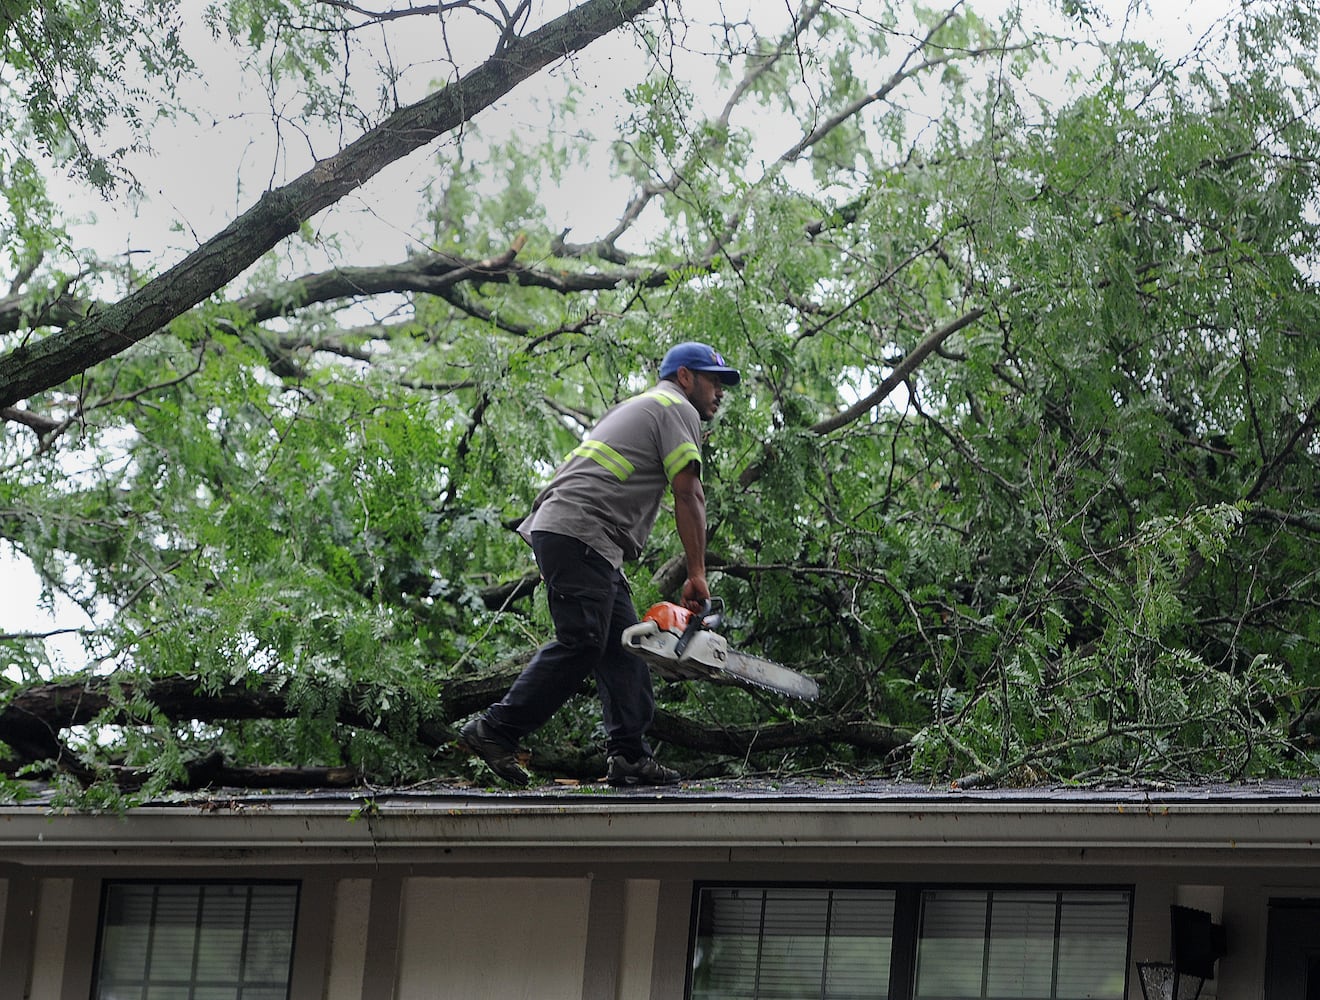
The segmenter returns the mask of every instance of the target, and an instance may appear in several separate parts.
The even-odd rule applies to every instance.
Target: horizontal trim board
[[[1133,851],[1186,853],[1225,852],[1237,863],[1252,863],[1248,856],[1314,850],[1320,842],[1320,803],[1078,804],[968,801],[932,803],[792,802],[572,801],[528,801],[509,798],[470,801],[378,800],[371,824],[349,821],[357,807],[349,802],[280,803],[230,812],[181,806],[146,806],[118,815],[50,814],[38,808],[0,808],[0,857],[25,863],[88,852],[102,863],[124,851],[135,857],[164,849],[183,860],[186,853],[232,852],[231,857],[255,859],[264,852],[295,851],[305,862],[313,851],[381,859],[420,852],[472,859],[471,852],[556,851],[568,856],[605,850],[674,859],[763,857],[778,852],[797,857],[814,849],[938,858],[950,852],[996,853],[1057,852],[1060,857],[1099,851],[1112,860]]]

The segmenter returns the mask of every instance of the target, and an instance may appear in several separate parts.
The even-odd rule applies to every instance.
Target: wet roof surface
[[[1320,778],[1207,784],[1089,787],[1054,785],[965,789],[947,785],[937,786],[888,780],[827,780],[796,777],[787,779],[751,778],[699,780],[666,787],[614,788],[602,783],[551,783],[518,790],[445,781],[402,787],[362,787],[349,789],[263,790],[226,788],[175,794],[160,800],[158,804],[194,805],[201,801],[244,803],[350,802],[367,799],[421,805],[492,800],[514,800],[565,805],[615,799],[682,803],[705,802],[808,802],[1019,803],[1082,805],[1090,803],[1208,803],[1254,805],[1299,802],[1320,803]]]

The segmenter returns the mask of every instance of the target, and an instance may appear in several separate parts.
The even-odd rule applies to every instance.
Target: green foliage
[[[1184,603],[1185,578],[1199,563],[1216,561],[1240,534],[1242,518],[1239,508],[1227,505],[1148,522],[1131,538],[1107,552],[1069,561],[1075,573],[1085,579],[1074,600],[1095,609],[1091,619],[1104,627],[1092,641],[1078,645],[1074,610],[1060,603],[1026,604],[1006,595],[970,642],[984,649],[987,668],[978,675],[970,697],[950,685],[948,697],[933,704],[935,720],[914,738],[913,766],[920,772],[952,773],[965,782],[1116,778],[1143,780],[1233,779],[1276,772],[1289,757],[1287,732],[1263,708],[1285,696],[1289,680],[1282,666],[1261,654],[1231,670],[1211,665],[1185,641],[1196,636],[1196,612]],[[959,665],[950,661],[943,669],[949,678]]]
[[[1320,534],[1320,352],[1315,351],[1319,134],[1314,15],[1307,4],[1247,5],[1220,40],[1179,60],[1143,43],[1114,43],[1066,80],[1061,57],[1104,21],[1104,4],[1061,3],[1080,36],[1061,47],[983,18],[885,5],[868,24],[827,5],[798,38],[757,38],[715,67],[740,98],[729,115],[665,59],[638,65],[617,130],[575,115],[592,91],[578,80],[540,129],[491,140],[474,127],[440,151],[425,184],[414,264],[392,293],[312,302],[314,281],[287,282],[285,252],[154,337],[90,373],[76,417],[55,432],[11,433],[1,442],[0,525],[53,589],[72,593],[103,623],[88,639],[88,671],[129,680],[184,676],[212,694],[233,683],[279,694],[286,717],[196,724],[126,694],[75,742],[89,803],[111,805],[167,787],[212,753],[233,764],[349,765],[378,781],[422,781],[443,769],[427,742],[456,720],[446,698],[457,682],[513,667],[550,630],[544,602],[497,590],[532,568],[527,547],[508,529],[593,420],[650,380],[664,347],[686,338],[715,342],[745,373],[725,401],[703,453],[714,587],[727,602],[733,643],[819,676],[825,695],[817,707],[693,684],[659,684],[662,707],[709,731],[793,724],[822,734],[787,750],[720,757],[669,746],[696,773],[843,768],[967,782],[1225,779],[1311,771],[1320,687],[1320,629],[1313,610]],[[210,24],[268,66],[270,94],[293,88],[305,113],[366,129],[391,101],[347,88],[335,50],[341,8],[246,2],[212,10]],[[604,149],[637,191],[612,240],[568,244],[547,197]],[[17,272],[58,239],[38,175],[1,162],[12,180],[8,266]],[[592,702],[578,699],[541,733],[539,745],[590,757],[602,742]],[[639,606],[674,594],[651,576],[681,550],[666,512],[631,577]],[[31,639],[0,638],[3,673],[17,688],[55,679],[59,669]],[[942,328],[985,310],[938,345],[886,399],[833,425]],[[887,725],[914,736],[882,753],[850,734]],[[241,291],[270,292],[282,313],[258,320],[240,302]],[[51,393],[30,402],[41,413],[73,414],[72,395]],[[114,785],[123,768],[141,768],[145,786],[128,793]],[[102,268],[96,280],[128,290],[132,276]]]
[[[0,8],[0,61],[15,72],[0,77],[0,121],[34,137],[49,158],[66,165],[96,188],[107,189],[118,174],[117,160],[138,142],[151,121],[166,108],[159,103],[193,67],[181,41],[183,14],[174,0],[35,3],[24,0],[7,0]],[[127,143],[104,150],[101,143],[122,123],[130,127]],[[24,109],[23,118],[12,117],[15,105]]]

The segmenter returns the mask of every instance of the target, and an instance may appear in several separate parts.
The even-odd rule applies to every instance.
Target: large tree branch
[[[611,290],[622,284],[638,284],[655,288],[666,284],[680,267],[692,266],[688,263],[674,267],[628,268],[576,272],[522,265],[506,254],[479,262],[443,253],[433,253],[394,264],[368,267],[341,267],[296,279],[267,291],[253,293],[234,301],[234,305],[254,320],[261,321],[288,314],[310,304],[350,298],[392,293],[415,292],[447,297],[458,284],[512,284],[540,288],[567,294]]]
[[[219,290],[308,219],[366,182],[383,168],[464,123],[550,63],[580,49],[649,9],[657,0],[588,0],[526,36],[511,40],[504,50],[458,81],[399,112],[285,186],[266,192],[254,205],[182,261],[110,307],[72,326],[63,334],[18,347],[0,361],[0,408],[11,406],[37,392],[54,387],[140,341]]]
[[[460,284],[504,284],[540,288],[566,295],[613,290],[622,285],[662,287],[691,263],[668,267],[615,269],[607,271],[575,272],[525,266],[513,260],[517,248],[493,258],[473,260],[442,253],[427,254],[394,264],[359,267],[341,267],[308,275],[233,300],[232,306],[252,325],[293,314],[301,309],[318,304],[392,293],[435,294],[466,314],[486,321],[513,335],[543,340],[563,332],[579,332],[596,321],[591,314],[582,321],[548,332],[512,323],[462,296],[457,289]],[[274,375],[297,378],[304,374],[290,355],[298,350],[317,349],[361,361],[373,360],[370,352],[347,346],[331,337],[317,342],[296,334],[255,335],[254,342],[267,356]],[[60,325],[113,307],[68,296],[58,300],[58,309],[43,311],[41,324],[35,324],[18,297],[0,299],[0,334],[13,332],[27,325]],[[0,407],[0,420],[26,424],[41,435],[60,430],[68,423],[15,406]],[[390,328],[382,326],[377,333],[380,339],[388,337]]]
[[[213,723],[222,721],[291,719],[298,714],[275,679],[261,676],[207,690],[197,677],[174,676],[127,684],[117,691],[109,678],[97,678],[50,683],[11,692],[0,713],[0,740],[12,751],[3,768],[11,774],[23,766],[45,762],[73,773],[81,780],[91,780],[95,771],[71,756],[59,737],[64,730],[96,721],[112,725],[151,725],[160,721]],[[652,727],[656,738],[694,752],[742,757],[757,751],[840,744],[883,754],[901,748],[911,737],[907,731],[887,725],[834,717],[786,723],[719,728],[660,710]],[[523,664],[515,660],[497,672],[475,677],[452,678],[439,683],[439,699],[412,707],[420,717],[413,737],[422,746],[441,750],[456,738],[451,723],[485,707],[506,690]],[[186,764],[182,787],[193,788],[211,784],[346,784],[354,778],[351,771],[341,767],[237,768],[213,753]],[[335,700],[334,720],[345,726],[390,731],[390,719],[380,719],[370,708],[375,702],[370,685],[362,685]],[[147,775],[139,768],[113,768],[116,780],[125,787],[137,787]],[[390,689],[400,721],[410,716],[409,706],[398,706],[398,690]],[[145,703],[152,705],[149,718],[120,706]],[[533,762],[554,771],[554,752]]]
[[[889,753],[900,748],[910,740],[912,734],[906,730],[882,724],[825,718],[764,726],[718,727],[657,709],[651,733],[655,738],[698,752],[743,756],[750,752],[775,750],[816,745],[848,744],[871,752]]]
[[[688,261],[671,267],[625,268],[576,272],[523,265],[514,260],[515,253],[507,252],[496,257],[475,260],[444,253],[421,254],[397,263],[371,266],[343,266],[307,275],[232,300],[231,306],[254,323],[290,315],[310,305],[378,295],[414,292],[449,298],[458,284],[509,284],[541,288],[565,294],[611,290],[623,284],[659,288],[684,269],[697,265]],[[74,326],[89,315],[105,313],[115,306],[66,296],[36,318],[28,314],[19,296],[0,300],[0,335],[38,326]]]
[[[890,395],[896,387],[909,378],[926,358],[954,334],[979,320],[988,310],[984,307],[977,307],[928,334],[891,372],[874,391],[844,410],[811,426],[808,433],[818,436],[823,436],[860,419]],[[740,486],[746,488],[758,480],[764,471],[765,456],[744,470],[739,479]]]

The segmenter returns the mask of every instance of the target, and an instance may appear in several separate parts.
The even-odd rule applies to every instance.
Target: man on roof
[[[713,419],[727,386],[737,385],[741,374],[708,344],[687,341],[668,350],[661,363],[658,384],[612,408],[565,459],[517,529],[530,544],[545,583],[556,636],[538,650],[504,697],[462,728],[459,742],[505,781],[524,787],[530,779],[516,758],[519,741],[545,724],[591,674],[595,677],[607,739],[607,781],[612,785],[666,785],[679,781],[678,772],[657,762],[645,735],[653,718],[654,702],[647,664],[621,646],[621,632],[639,621],[622,565],[638,557],[654,525],[666,488],[672,491],[676,526],[684,550],[687,575],[681,592],[684,605],[698,611],[710,600],[705,568],[706,510],[701,478],[701,422]]]

